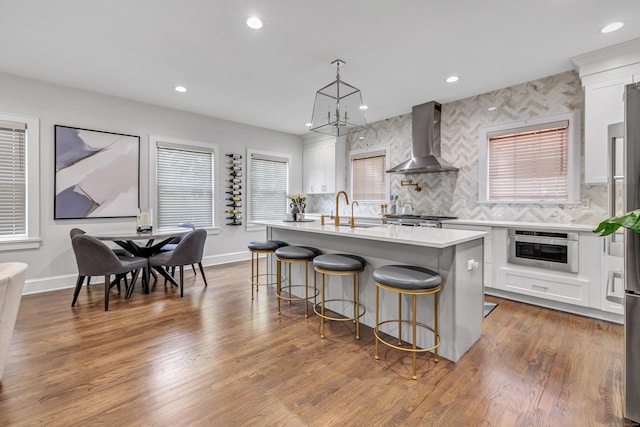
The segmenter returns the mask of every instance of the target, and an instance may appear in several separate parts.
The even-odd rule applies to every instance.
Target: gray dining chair
[[[208,286],[201,261],[203,256],[204,246],[207,235],[206,229],[196,229],[185,235],[172,251],[161,252],[148,258],[150,268],[154,268],[164,275],[167,273],[162,273],[161,269],[171,267],[179,267],[179,284],[181,297],[183,297],[184,279],[184,266],[198,264],[206,287]]]
[[[127,288],[127,296],[130,295],[129,289],[133,289],[135,283],[140,271],[148,266],[147,258],[131,256],[129,257],[119,257],[105,244],[94,237],[80,233],[76,233],[72,238],[72,246],[75,254],[78,271],[78,275],[72,303],[72,307],[75,305],[85,277],[104,275],[105,279],[104,291],[105,291],[104,301],[105,311],[108,311],[109,297],[111,289],[117,281],[111,282],[110,275],[125,275],[130,272],[133,272],[133,277],[131,283]],[[144,276],[142,280],[147,280]]]
[[[133,255],[121,247],[114,249],[110,249],[119,257],[130,257]],[[75,235],[82,234],[87,234],[84,230],[77,228],[72,228],[70,231],[70,238],[72,239]],[[118,291],[120,291],[120,280],[124,280],[126,287],[127,285],[126,273],[123,275],[117,275],[115,279],[117,281]],[[90,284],[91,277],[87,275],[87,286],[91,285]]]
[[[168,243],[162,247],[161,251],[170,251],[174,250],[179,242],[183,239],[186,234],[184,234],[173,239]],[[187,228],[192,230],[196,229],[193,223],[180,223],[177,227],[183,228]],[[191,264],[192,268],[195,276],[196,274],[195,264]],[[173,276],[175,272],[175,267],[172,267],[171,274]]]

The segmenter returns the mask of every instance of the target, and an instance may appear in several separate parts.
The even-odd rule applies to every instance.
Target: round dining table
[[[175,238],[191,232],[193,230],[183,227],[176,227],[153,231],[139,232],[135,230],[123,231],[117,231],[105,233],[91,234],[96,238],[103,241],[112,241],[133,255],[147,258],[161,251],[162,247]],[[179,286],[173,277],[164,269],[160,267],[154,267],[152,268],[164,277],[164,278],[175,286]],[[148,285],[149,279],[149,270],[145,269],[143,276],[145,284],[144,289],[145,293],[149,293]],[[137,243],[145,240],[144,244]]]

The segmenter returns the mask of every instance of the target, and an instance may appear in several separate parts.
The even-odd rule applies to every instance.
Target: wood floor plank
[[[503,426],[625,426],[622,414],[623,326],[496,298],[488,298],[499,304],[482,325],[482,338],[455,364],[443,358],[435,364],[430,354],[418,356],[418,381],[411,380],[411,356],[383,346],[380,360],[373,359],[374,337],[371,328],[362,327],[360,340],[354,340],[354,325],[349,322],[327,322],[326,339],[319,339],[319,317],[304,318],[303,303],[282,304],[282,315],[277,316],[274,287],[261,287],[253,302],[248,284],[249,262],[205,268],[209,284],[206,288],[200,276],[186,270],[184,299],[176,288],[156,281],[149,296],[136,289],[130,301],[112,290],[109,312],[103,312],[103,285],[83,288],[76,307],[70,308],[73,289],[23,296],[0,393],[0,426],[55,425],[76,426],[97,425],[145,426],[276,425],[303,426],[351,425]]]

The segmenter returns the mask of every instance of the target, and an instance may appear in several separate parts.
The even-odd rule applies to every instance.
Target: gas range
[[[456,219],[458,217],[444,216],[422,215],[388,215],[383,217],[383,224],[399,225],[406,226],[415,226],[435,228],[441,228],[441,222],[444,220]]]

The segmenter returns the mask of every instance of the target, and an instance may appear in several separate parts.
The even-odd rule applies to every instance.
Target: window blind
[[[386,163],[385,154],[375,153],[370,153],[365,156],[353,156],[351,160],[352,182],[352,196],[354,200],[382,200],[386,199],[386,182],[385,165]]]
[[[26,125],[22,123],[0,121],[0,236],[26,236],[26,190],[25,159]]]
[[[568,122],[559,122],[534,127],[517,129],[488,135],[489,155],[489,198],[493,200],[520,200],[524,199],[541,200],[563,200],[569,198],[568,177]]]
[[[251,187],[250,208],[250,215],[252,220],[279,220],[286,218],[287,208],[288,178],[288,159],[256,154],[251,155],[250,183]]]
[[[157,223],[159,228],[170,228],[184,222],[192,223],[196,228],[213,227],[213,177],[214,153],[194,150],[158,145],[157,150]]]

